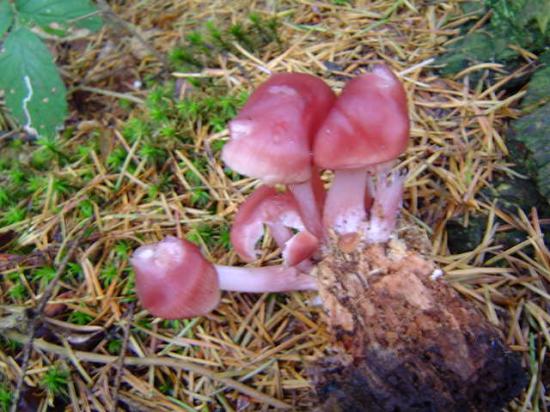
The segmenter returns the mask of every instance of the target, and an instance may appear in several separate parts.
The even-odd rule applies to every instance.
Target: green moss
[[[529,80],[526,94],[521,104],[523,117],[513,122],[507,137],[507,145],[513,156],[510,160],[516,164],[519,171],[532,177],[536,181],[538,189],[543,196],[550,200],[550,122],[550,51],[543,52],[550,42],[550,3],[546,0],[486,0],[477,4],[483,7],[483,13],[475,11],[472,2],[466,3],[479,18],[491,11],[490,21],[480,30],[466,35],[449,47],[448,51],[437,60],[442,65],[441,74],[454,74],[472,65],[485,62],[499,62],[507,65],[507,71],[512,72],[522,61],[518,54],[510,45],[516,45],[535,53],[540,53],[539,66],[530,79],[526,76],[509,81],[504,87],[508,90],[518,91]],[[474,83],[481,78],[482,71],[470,74],[470,78]],[[489,73],[489,81],[491,81],[493,73]]]
[[[272,43],[281,44],[278,33],[279,23],[276,18],[263,16],[257,13],[251,13],[248,20],[235,23],[228,27],[224,27],[213,21],[209,21],[203,26],[191,32],[185,37],[185,41],[169,53],[169,59],[175,70],[186,71],[193,71],[217,65],[216,57],[220,54],[237,51],[233,45],[235,41],[253,54]],[[196,86],[203,84],[209,80],[189,79],[188,81]]]
[[[479,63],[494,62],[505,63],[514,65],[519,63],[519,53],[508,46],[516,45],[536,53],[541,52],[550,42],[550,31],[547,24],[550,17],[550,3],[546,0],[484,0],[486,1],[468,2],[463,4],[463,13],[481,18],[490,12],[491,17],[488,23],[482,29],[472,33],[467,33],[475,19],[461,28],[464,36],[450,46],[447,52],[438,59],[438,64],[444,65],[441,71],[445,75],[457,73],[470,66]],[[474,82],[478,74],[474,73]]]
[[[550,51],[548,51],[539,57],[539,63],[541,63],[541,67],[535,72],[530,81],[528,87],[527,92],[522,102],[522,107],[525,112],[529,112],[545,104],[550,102]]]
[[[123,259],[127,259],[129,255],[130,249],[131,249],[129,244],[125,241],[120,241],[115,244],[114,250],[117,257]]]
[[[124,148],[119,146],[113,149],[108,156],[106,162],[109,167],[113,170],[117,170],[118,169],[123,165],[126,158],[128,154]]]
[[[166,152],[163,148],[158,146],[151,143],[144,143],[139,151],[140,156],[146,159],[150,163],[162,163],[166,160],[167,156]]]
[[[26,210],[18,206],[13,206],[9,208],[0,220],[4,225],[9,225],[20,222],[24,220],[26,216]]]
[[[69,316],[69,322],[70,322],[77,325],[84,325],[88,324],[92,322],[94,318],[90,315],[84,312],[78,311],[73,311]]]
[[[51,167],[52,162],[55,160],[55,154],[48,150],[43,149],[41,150],[37,150],[33,152],[32,157],[31,163],[34,168],[41,170],[46,170]]]
[[[0,187],[0,208],[6,207],[10,202],[10,197],[8,191],[4,188]]]
[[[53,192],[54,192],[61,195],[62,194],[70,194],[74,189],[68,181],[58,177],[54,177],[53,180],[52,184],[52,188]]]
[[[20,283],[17,283],[11,287],[8,291],[9,296],[13,299],[17,301],[23,300],[23,299],[27,297],[27,290],[24,285]]]
[[[541,107],[513,122],[509,139],[509,146],[511,146],[514,154],[513,160],[526,172],[535,179],[540,193],[550,201],[550,140],[548,137],[550,134],[550,102]]]
[[[220,247],[221,246],[225,251],[231,250],[232,246],[230,239],[230,227],[227,225],[221,225],[218,229],[216,235],[214,236],[216,241]]]
[[[199,224],[187,232],[186,238],[191,242],[197,245],[207,244],[207,245],[211,243],[213,239],[214,232],[211,226],[204,224]]]
[[[82,269],[81,265],[75,262],[69,262],[67,265],[66,274],[66,278],[76,278],[82,275]]]
[[[0,384],[0,411],[4,412],[8,412],[10,407],[11,401],[13,395],[12,392],[8,386],[4,384]]]
[[[550,216],[550,207],[539,193],[533,181],[527,179],[507,178],[500,178],[493,182],[492,186],[485,189],[481,192],[481,196],[489,203],[495,202],[498,208],[513,215],[517,215],[517,210],[521,209],[524,213],[529,214],[534,206],[537,210],[541,218]],[[447,224],[448,248],[453,253],[463,253],[475,249],[481,242],[485,233],[488,221],[486,215],[474,215],[469,218],[467,226],[464,222],[464,218],[460,216],[450,220]],[[507,249],[524,241],[527,237],[526,233],[516,230],[498,231],[494,236],[493,243],[502,246]],[[550,232],[545,237],[545,242],[550,242]],[[501,225],[505,223],[497,218],[497,224]]]
[[[107,348],[108,352],[114,355],[119,355],[122,348],[122,340],[120,339],[111,339],[107,344]]]
[[[489,31],[478,31],[464,37],[452,45],[447,53],[438,59],[438,64],[443,64],[444,66],[441,70],[442,74],[447,75],[457,73],[470,66],[482,63],[507,60],[516,56],[516,52],[508,48],[508,44],[505,38],[497,36]]]
[[[33,273],[33,280],[42,282],[44,284],[49,284],[54,278],[56,274],[56,272],[55,268],[48,266],[43,266],[45,267],[40,267],[34,270]]]
[[[99,278],[102,282],[103,286],[106,287],[110,285],[118,276],[118,270],[117,266],[114,262],[110,262],[100,271]]]
[[[542,198],[538,192],[535,184],[530,180],[514,178],[500,178],[491,183],[492,185],[484,189],[481,193],[483,197],[492,201],[497,200],[499,208],[511,214],[515,214],[518,208],[528,214],[531,208],[535,206],[542,210],[546,207]]]
[[[211,199],[209,193],[205,190],[199,189],[195,189],[191,194],[190,201],[191,205],[195,207],[203,209],[210,203]]]
[[[9,178],[12,184],[15,185],[20,185],[24,184],[26,179],[26,175],[19,165],[15,165],[10,171],[9,174]]]
[[[134,143],[138,139],[151,133],[151,129],[149,124],[145,120],[138,118],[132,118],[127,121],[123,128],[122,133],[123,137],[130,143]],[[148,106],[154,107],[158,103],[153,103],[149,102]],[[151,100],[151,95],[149,97]]]
[[[67,393],[67,389],[69,378],[69,373],[65,370],[58,366],[50,366],[44,375],[41,380],[41,385],[45,390],[53,395],[58,396],[66,396],[68,392]]]
[[[92,200],[86,199],[79,204],[79,209],[80,213],[83,218],[89,218],[93,216],[94,214],[94,208]]]
[[[548,21],[550,18],[550,3],[546,0],[485,0],[486,7],[492,11],[492,16],[490,22],[490,26],[494,32],[507,40],[507,42],[519,45],[524,48],[535,51],[540,49],[547,45],[550,40],[550,34],[548,30]]]

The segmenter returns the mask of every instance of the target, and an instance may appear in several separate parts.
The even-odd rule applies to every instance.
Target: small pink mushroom
[[[373,194],[375,207],[377,202],[376,195],[382,195],[387,200],[392,200],[392,205],[381,206],[387,210],[399,208],[400,198],[389,193],[401,193],[403,178],[396,175],[391,178],[392,184],[386,184],[388,179],[387,173],[393,161],[406,149],[409,138],[409,121],[405,89],[395,75],[384,65],[374,67],[372,72],[361,75],[348,82],[314,139],[314,162],[319,167],[335,170],[335,177],[327,196],[323,220],[325,226],[333,228],[337,233],[342,234],[360,231],[362,223],[366,221],[365,199],[369,199],[366,191],[368,178],[367,171],[375,171],[379,174]]]
[[[313,290],[317,288],[315,279],[293,267],[276,266],[257,268],[231,267],[212,264],[205,259],[197,246],[185,240],[170,236],[159,242],[139,247],[134,253],[130,261],[136,273],[136,288],[138,296],[143,306],[156,316],[168,319],[178,319],[204,315],[216,308],[219,303],[221,290],[258,293],[269,292],[280,292],[298,290]]]
[[[141,246],[134,253],[130,261],[136,273],[136,288],[138,296],[143,306],[156,316],[168,319],[184,318],[203,315],[207,314],[217,306],[220,300],[220,287],[217,273],[213,265],[204,259],[198,247],[188,241],[169,236],[159,243]]]
[[[272,235],[278,245],[283,251],[283,258],[286,265],[293,266],[310,257],[319,248],[319,239],[306,229],[296,201],[290,192],[279,192],[274,188],[266,186],[261,186],[252,193],[240,207],[230,233],[232,243],[238,255],[247,262],[253,262],[257,257],[256,244],[263,234],[264,224],[269,227]],[[294,235],[291,229],[297,230],[299,232]]]
[[[306,225],[310,231],[318,236],[321,236],[321,219],[312,185],[312,139],[335,101],[335,94],[321,79],[307,74],[295,73],[274,74],[257,89],[235,119],[229,123],[231,138],[223,149],[222,158],[229,166],[240,173],[260,179],[267,185],[288,184],[302,210]]]

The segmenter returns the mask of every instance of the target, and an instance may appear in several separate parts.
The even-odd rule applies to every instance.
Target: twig
[[[97,2],[101,10],[103,15],[107,21],[111,24],[116,27],[120,27],[127,31],[131,35],[135,37],[163,66],[164,71],[169,69],[169,63],[165,56],[160,53],[148,42],[143,37],[135,28],[123,19],[116,14],[105,0],[98,0]]]
[[[117,369],[113,391],[113,409],[115,412],[119,401],[119,391],[123,372],[124,360],[128,345],[129,340],[129,336],[130,326],[133,320],[134,310],[134,302],[129,306],[126,318],[124,328],[123,340],[121,350],[116,364]]]
[[[418,69],[422,68],[431,64],[435,61],[435,58],[429,58],[425,60],[406,69],[399,72],[398,73],[399,76],[403,76],[410,73],[415,71]]]
[[[72,91],[79,90],[86,91],[97,94],[103,95],[133,102],[140,105],[145,105],[145,101],[137,97],[127,93],[120,93],[102,89],[94,87],[80,85],[71,90]]]
[[[21,373],[18,377],[10,408],[10,412],[17,412],[19,400],[31,353],[34,346],[33,343],[37,327],[39,325],[43,311],[52,295],[54,290],[66,267],[73,256],[86,230],[90,225],[92,221],[87,221],[81,229],[80,233],[73,244],[69,248],[66,255],[59,266],[54,277],[45,290],[36,308],[31,311],[30,320],[28,327],[26,341],[23,350],[23,355],[21,365]],[[58,251],[58,257],[63,252],[63,247]]]
[[[224,384],[228,387],[234,389],[259,401],[273,407],[286,410],[291,409],[290,405],[284,402],[262,393],[240,382],[217,373],[207,368],[183,360],[164,357],[152,356],[154,357],[125,357],[122,363],[126,366],[148,366],[165,367],[185,370],[211,379]],[[31,340],[29,336],[26,336],[18,332],[12,330],[5,332],[5,336],[8,338],[26,345],[31,342],[33,347],[48,352],[67,357],[69,356],[68,350],[61,346],[49,343],[42,339]],[[117,361],[118,357],[110,355],[105,355],[82,351],[73,351],[72,353],[77,359],[87,362],[105,364],[111,364]]]

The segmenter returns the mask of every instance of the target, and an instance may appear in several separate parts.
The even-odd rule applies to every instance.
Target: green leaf
[[[27,132],[44,136],[55,136],[57,128],[62,125],[67,113],[66,90],[50,53],[39,37],[26,28],[21,27],[13,31],[8,35],[4,44],[4,48],[0,54],[0,67],[2,67],[2,74],[0,78],[0,87],[4,92],[6,104],[16,118]]]
[[[0,39],[2,38],[9,28],[13,22],[13,11],[10,4],[9,4],[8,0],[0,0]]]
[[[94,32],[99,30],[102,25],[102,19],[97,15],[92,15],[98,12],[97,8],[88,0],[15,0],[15,4],[16,8],[22,17],[35,23],[47,30],[54,28],[54,29],[75,27],[87,29]]]

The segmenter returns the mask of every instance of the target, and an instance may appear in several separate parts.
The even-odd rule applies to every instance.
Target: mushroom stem
[[[314,277],[304,273],[293,267],[276,266],[249,268],[250,267],[234,267],[230,266],[214,265],[218,274],[218,278],[221,290],[232,291],[255,293],[274,292],[281,292],[301,290],[317,290],[317,284]]]
[[[320,216],[319,206],[313,185],[313,180],[311,179],[301,183],[288,185],[289,189],[292,193],[296,201],[301,212],[302,218],[307,229],[312,233],[318,237],[321,237],[322,231],[321,214]]]
[[[365,241],[369,243],[385,242],[389,239],[395,228],[402,203],[402,198],[405,179],[406,175],[398,171],[391,172],[387,170],[380,170],[375,177],[370,177],[369,182],[369,189],[372,194],[374,199],[373,204],[370,210],[369,222],[363,236]]]
[[[367,217],[365,209],[365,202],[367,186],[367,168],[356,168],[358,169],[336,170],[334,175],[334,179],[328,192],[324,210],[323,221],[324,227],[334,229],[336,233],[341,234],[353,233],[359,231],[361,223],[365,222]]]

